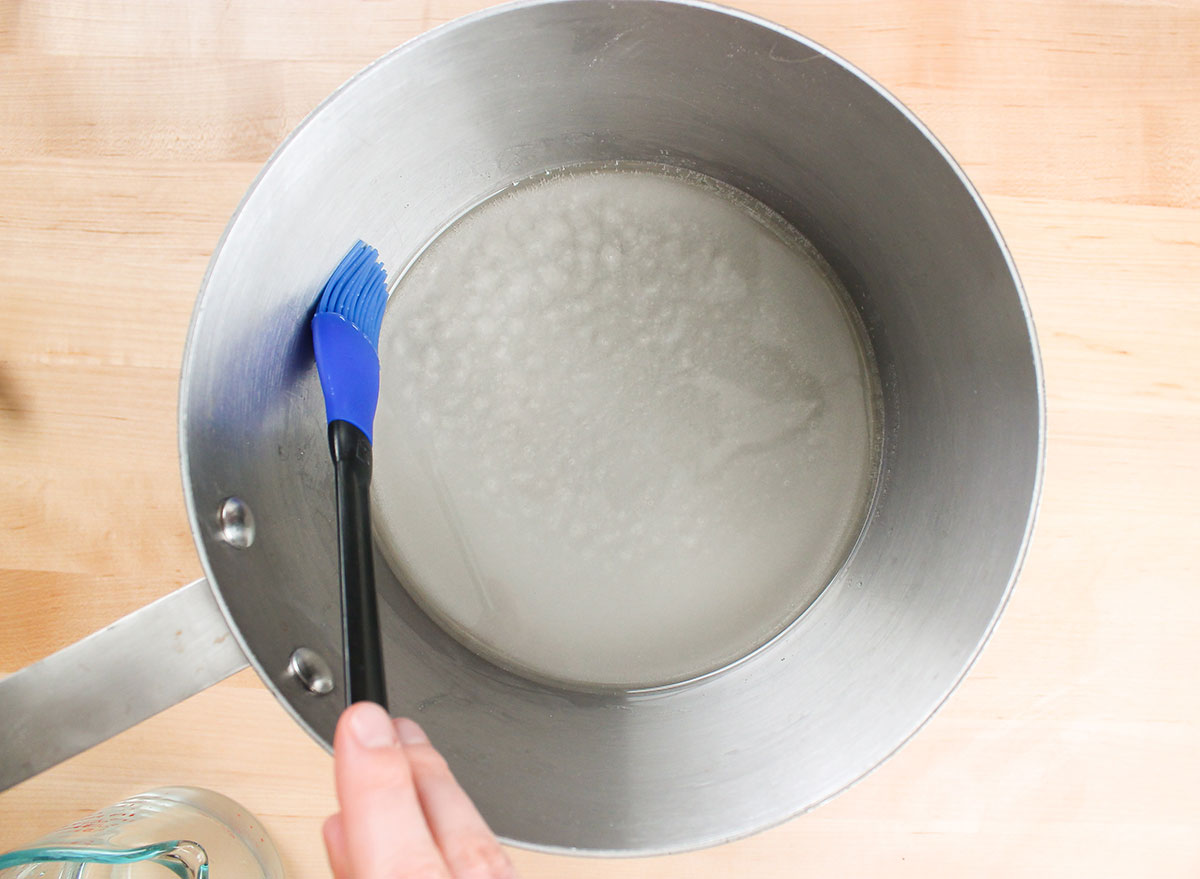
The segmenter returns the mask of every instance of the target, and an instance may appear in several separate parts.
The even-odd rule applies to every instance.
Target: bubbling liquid
[[[525,676],[586,689],[635,689],[683,681],[725,666],[754,650],[797,618],[836,574],[861,529],[874,481],[877,460],[875,383],[859,325],[838,282],[808,243],[762,204],[701,175],[643,166],[565,171],[511,189],[471,210],[434,240],[397,282],[384,319],[380,349],[382,391],[375,430],[374,516],[378,541],[401,582],[436,621],[475,652]]]

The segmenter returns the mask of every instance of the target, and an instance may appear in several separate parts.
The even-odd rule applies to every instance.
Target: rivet
[[[319,654],[307,647],[299,647],[292,652],[287,671],[294,677],[310,692],[316,695],[324,695],[333,691],[334,683],[331,670],[328,664]]]
[[[253,514],[247,504],[237,497],[227,497],[221,504],[218,515],[219,535],[227,543],[236,548],[247,548],[253,543],[255,535],[255,527]]]

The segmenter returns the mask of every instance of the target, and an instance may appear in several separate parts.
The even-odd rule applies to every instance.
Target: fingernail
[[[364,702],[353,707],[350,722],[351,731],[356,741],[363,747],[371,749],[393,747],[397,744],[397,735],[391,719],[383,708],[374,703]]]
[[[400,718],[395,721],[395,729],[400,741],[406,745],[426,744],[430,741],[418,724],[410,719],[406,718]]]

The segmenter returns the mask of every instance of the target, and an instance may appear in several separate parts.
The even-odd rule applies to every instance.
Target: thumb
[[[381,707],[373,703],[361,702],[351,706],[340,717],[334,739],[336,789],[340,803],[347,853],[355,877],[375,877],[389,875],[451,876],[436,846],[419,801],[410,766],[391,719]]]

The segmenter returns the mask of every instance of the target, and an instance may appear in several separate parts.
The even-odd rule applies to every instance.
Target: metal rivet
[[[236,548],[247,548],[252,544],[255,536],[254,517],[248,505],[238,497],[228,497],[221,504],[218,515],[219,535],[227,543]]]
[[[288,666],[288,673],[295,678],[310,692],[316,695],[325,695],[332,691],[334,684],[331,669],[324,659],[314,651],[305,647],[298,647],[291,655]]]

